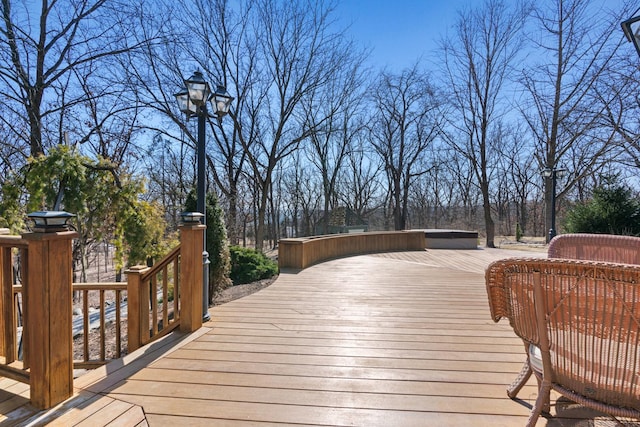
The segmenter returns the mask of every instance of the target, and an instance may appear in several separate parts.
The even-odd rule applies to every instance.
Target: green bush
[[[567,214],[564,225],[565,230],[570,233],[593,233],[627,235],[640,235],[640,203],[634,197],[631,190],[623,186],[613,184],[602,186],[595,189],[591,200],[583,204],[576,205]]]
[[[277,274],[278,270],[277,264],[262,253],[250,248],[246,248],[238,246],[230,246],[231,264],[231,268],[230,277],[234,285],[249,283],[259,280],[269,278]]]

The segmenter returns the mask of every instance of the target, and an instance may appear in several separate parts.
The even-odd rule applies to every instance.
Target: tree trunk
[[[265,229],[266,210],[269,188],[267,181],[266,180],[261,189],[261,195],[258,207],[258,211],[256,228],[255,237],[255,249],[262,253],[264,245]]]
[[[482,189],[483,197],[483,203],[484,215],[486,234],[486,247],[491,248],[495,248],[495,225],[493,220],[491,216],[491,206],[489,196],[489,192],[488,183],[483,183]]]
[[[239,245],[239,237],[237,219],[237,190],[236,183],[232,182],[230,186],[229,197],[228,201],[229,205],[229,214],[227,219],[228,229],[228,236],[229,240],[232,245]]]

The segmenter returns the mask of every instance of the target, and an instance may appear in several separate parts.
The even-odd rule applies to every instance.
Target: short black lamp
[[[640,14],[622,22],[621,25],[624,33],[628,41],[633,42],[634,45],[639,56],[640,56]],[[640,9],[636,10],[636,15],[640,10]]]
[[[76,215],[63,211],[38,211],[27,214],[27,216],[33,223],[32,231],[36,232],[45,233],[67,231],[71,228],[70,220],[76,216]]]
[[[200,224],[204,216],[202,213],[196,212],[185,212],[181,213],[181,219],[183,224],[188,225],[196,224]]]

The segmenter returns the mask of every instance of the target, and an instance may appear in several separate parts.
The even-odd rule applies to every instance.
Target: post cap
[[[33,232],[50,233],[54,232],[67,231],[71,228],[71,224],[68,222],[77,215],[62,211],[37,211],[28,214],[27,216],[33,223]]]

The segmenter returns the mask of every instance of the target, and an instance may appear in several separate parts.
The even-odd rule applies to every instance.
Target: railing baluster
[[[88,295],[89,291],[85,289],[81,291],[83,304],[83,310],[82,308],[83,316],[83,338],[84,336],[83,345],[83,359],[86,363],[90,358],[89,349],[89,335],[90,331],[89,318],[89,312]]]
[[[1,320],[0,327],[0,355],[4,357],[7,364],[15,362],[16,356],[16,333],[14,309],[13,296],[13,259],[11,247],[2,247],[0,250],[0,311]]]
[[[151,276],[150,286],[152,291],[150,295],[152,311],[152,318],[153,320],[151,336],[155,336],[158,332],[158,309],[157,286],[157,272]]]
[[[28,292],[28,286],[24,285],[28,283],[29,266],[28,257],[28,251],[26,247],[21,247],[19,251],[20,262],[21,284],[23,285],[21,294],[22,310],[22,339],[23,369],[28,369],[31,367],[30,362],[30,349],[26,344],[29,340],[30,333],[29,324]]]
[[[167,328],[169,324],[168,308],[169,304],[168,281],[168,268],[169,267],[165,266],[162,271],[162,285],[163,305],[162,310],[163,308],[163,329]]]
[[[116,289],[115,293],[116,297],[115,298],[117,306],[116,311],[116,323],[115,327],[116,331],[116,358],[122,357],[122,352],[121,319],[121,291]]]
[[[21,346],[17,334],[18,327],[22,327],[22,334],[20,341],[24,344],[25,336],[25,332],[23,324],[23,316],[20,309],[20,301],[22,298],[22,285],[14,285],[12,292],[12,305],[13,309],[11,321],[12,330],[13,349],[11,355],[11,361],[9,361],[9,357],[6,361],[7,364],[12,363],[16,360],[20,359],[20,348]],[[24,355],[24,346],[22,346],[23,350]],[[24,361],[24,356],[22,358]]]
[[[180,294],[179,266],[179,261],[180,255],[174,259],[173,264],[173,284],[174,288],[173,293],[174,297],[173,301],[174,311],[174,322],[179,322],[180,318],[180,311],[181,299],[179,298]]]
[[[100,360],[105,360],[105,324],[106,320],[105,311],[105,290],[101,288],[100,293]]]

